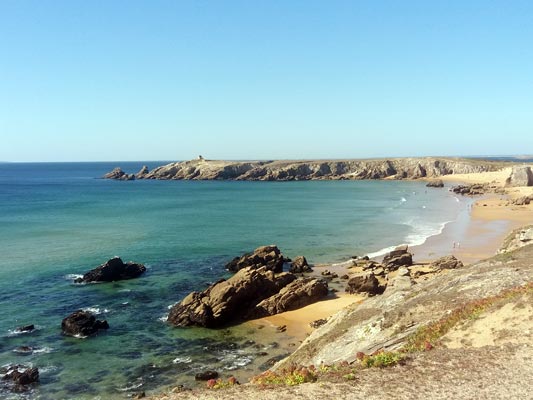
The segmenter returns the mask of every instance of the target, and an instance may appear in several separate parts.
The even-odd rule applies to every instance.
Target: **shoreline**
[[[414,257],[415,264],[422,264],[452,254],[467,266],[496,255],[507,236],[516,229],[533,223],[533,204],[518,206],[510,204],[510,200],[526,195],[533,194],[533,187],[507,187],[505,195],[491,193],[474,197],[464,197],[465,203],[459,212],[457,219],[446,224],[439,234],[428,237],[421,245],[408,246]],[[299,309],[247,322],[248,323],[278,327],[285,326],[284,337],[280,342],[283,346],[287,344],[294,350],[296,341],[301,343],[314,329],[309,324],[318,319],[329,318],[351,304],[364,302],[366,296],[344,294],[344,281],[336,279],[328,284],[336,290],[335,294],[327,299]],[[451,175],[443,179],[446,183],[454,185],[458,184],[491,183],[505,188],[505,180],[511,169],[504,169],[500,171],[459,175]],[[347,260],[343,262],[315,265],[312,275],[320,277],[322,271],[328,270],[339,275],[346,273],[351,261]],[[432,190],[448,190],[447,185],[445,188]],[[380,259],[381,255],[372,258]]]

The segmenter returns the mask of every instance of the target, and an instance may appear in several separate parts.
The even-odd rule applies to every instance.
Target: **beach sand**
[[[466,265],[494,256],[505,239],[513,230],[526,225],[533,224],[533,203],[526,206],[511,205],[510,200],[533,193],[533,187],[519,187],[515,188],[506,188],[507,195],[490,194],[473,198],[470,204],[462,211],[457,220],[447,225],[441,234],[428,238],[424,244],[411,247],[415,262],[420,263],[428,262],[442,256],[453,254]],[[279,326],[286,326],[286,336],[289,340],[282,340],[282,345],[288,342],[294,347],[294,341],[301,342],[314,329],[308,324],[318,319],[330,317],[349,304],[364,301],[364,296],[344,294],[345,282],[336,277],[328,284],[338,291],[334,297],[300,309],[253,321],[252,323]],[[449,184],[489,183],[501,187],[505,187],[505,182],[511,172],[511,167],[494,172],[443,176],[443,180]],[[344,263],[315,266],[314,276],[320,276],[321,272],[327,270],[340,276],[347,273],[352,263],[348,260]]]

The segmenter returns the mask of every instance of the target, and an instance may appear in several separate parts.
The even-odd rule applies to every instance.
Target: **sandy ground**
[[[532,351],[533,337],[531,330],[533,315],[532,298],[527,298],[520,302],[506,305],[489,316],[474,321],[469,325],[456,328],[446,336],[447,353],[432,352],[427,358],[415,362],[409,369],[393,369],[389,371],[391,381],[399,380],[389,388],[381,386],[374,397],[371,390],[358,391],[364,386],[372,383],[371,375],[378,372],[368,371],[370,381],[348,384],[300,385],[294,388],[286,387],[263,391],[247,387],[226,390],[222,393],[192,393],[157,397],[162,399],[173,398],[225,399],[253,397],[259,399],[297,398],[302,399],[328,398],[359,399],[383,398],[385,392],[390,391],[391,398],[403,399],[412,398],[454,398],[451,388],[457,388],[458,398],[517,399],[531,399],[531,384],[525,385],[523,393],[514,393],[512,397],[508,397],[495,378],[491,384],[491,374],[497,377],[507,376],[512,381],[531,381],[533,366],[528,358]],[[452,253],[466,264],[472,263],[493,256],[509,233],[516,228],[533,223],[533,204],[526,206],[509,205],[509,199],[533,194],[533,187],[522,188],[507,188],[507,195],[489,195],[475,198],[462,217],[464,224],[449,224],[440,235],[428,239],[424,245],[412,247],[416,262],[429,260]],[[284,342],[293,341],[293,346],[304,339],[312,330],[309,323],[315,320],[331,316],[349,304],[364,301],[364,297],[339,293],[329,299],[297,310],[249,322],[255,325],[286,326]],[[446,176],[442,179],[449,183],[489,183],[504,187],[506,178],[510,175],[511,168],[495,172]],[[501,346],[489,349],[499,358],[509,358],[509,365],[476,365],[475,360],[477,356],[486,361],[486,351],[478,354],[474,349],[481,346],[497,346],[503,343],[516,346],[525,346],[526,351],[519,347],[503,350]],[[454,384],[445,380],[432,382],[432,387],[416,386],[417,373],[425,374],[434,367],[444,374],[446,369]],[[463,356],[466,348],[471,349],[472,364],[468,368],[469,377],[457,375],[460,370],[449,357],[451,351],[459,351]],[[349,262],[315,268],[315,275],[319,275],[325,268],[342,276]],[[340,290],[345,283],[336,278],[330,285]],[[513,337],[513,332],[520,332],[521,340],[516,343],[508,339]],[[484,388],[473,378],[477,373],[483,381]],[[514,315],[513,321],[509,320],[509,311]]]

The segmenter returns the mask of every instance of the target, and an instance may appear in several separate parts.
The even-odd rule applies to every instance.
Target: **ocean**
[[[329,263],[343,261],[354,255],[378,256],[400,243],[415,245],[438,233],[466,207],[466,202],[446,190],[426,188],[423,181],[305,181],[283,182],[197,181],[115,181],[98,178],[118,165],[128,172],[137,172],[143,164],[152,168],[164,162],[104,162],[98,163],[0,163],[0,366],[19,364],[37,366],[41,374],[41,383],[26,393],[12,393],[0,388],[0,398],[27,399],[119,399],[141,390],[152,391],[178,384],[194,385],[194,374],[207,368],[243,377],[268,366],[268,358],[283,356],[268,331],[259,334],[246,324],[226,329],[172,328],[164,321],[169,307],[191,291],[205,289],[208,284],[228,275],[223,266],[234,257],[265,244],[276,244],[287,257],[303,255],[312,263]],[[146,264],[147,272],[138,279],[113,283],[81,285],[72,283],[75,277],[114,257]],[[61,319],[77,309],[89,309],[108,320],[111,329],[94,337],[79,339],[61,336]],[[35,323],[37,330],[20,335],[15,328]],[[20,346],[32,346],[32,353],[17,351]]]

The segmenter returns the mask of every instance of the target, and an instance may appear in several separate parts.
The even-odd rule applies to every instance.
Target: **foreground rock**
[[[365,272],[351,277],[348,282],[346,288],[346,292],[351,294],[360,293],[365,293],[370,295],[374,295],[383,293],[384,288],[379,285],[379,282],[374,273],[370,272]]]
[[[38,368],[33,367],[27,367],[20,365],[11,365],[13,366],[1,367],[0,369],[0,373],[3,374],[2,379],[6,381],[9,381],[17,385],[28,385],[39,381],[39,372]]]
[[[396,249],[390,252],[384,257],[382,262],[385,268],[389,270],[395,270],[402,266],[412,266],[413,262],[412,254],[408,250],[408,245],[403,245],[396,247]]]
[[[89,312],[81,310],[78,310],[63,319],[61,326],[63,333],[68,336],[85,337],[96,334],[100,330],[110,328],[106,320],[97,320],[93,314]]]
[[[294,310],[303,307],[321,300],[328,295],[328,284],[322,279],[305,278],[296,280],[281,289],[279,293],[268,298],[262,301],[247,314],[247,319],[254,319],[273,315],[287,311]]]
[[[453,255],[449,255],[440,258],[434,261],[429,265],[439,270],[446,269],[452,269],[461,268],[463,267],[463,263],[454,256]]]
[[[244,268],[249,268],[257,269],[262,267],[275,272],[283,272],[284,257],[276,245],[269,245],[267,246],[263,246],[255,249],[253,253],[247,253],[240,257],[235,258],[225,266],[228,271],[236,272]]]
[[[260,268],[248,267],[240,270],[233,276],[227,280],[221,280],[202,292],[192,292],[179,303],[172,307],[167,320],[175,326],[200,326],[210,328],[220,327],[235,321],[241,320],[261,301],[277,293],[283,288],[296,279],[295,275],[288,273],[282,273],[276,274],[265,267]]]
[[[294,273],[305,273],[312,272],[312,268],[309,266],[307,261],[305,257],[303,256],[297,256],[292,262],[289,268],[289,272]]]
[[[77,283],[102,282],[107,282],[130,279],[136,278],[146,271],[145,265],[131,262],[125,263],[118,257],[114,257],[103,264],[84,274],[82,278],[78,278],[74,281]]]

